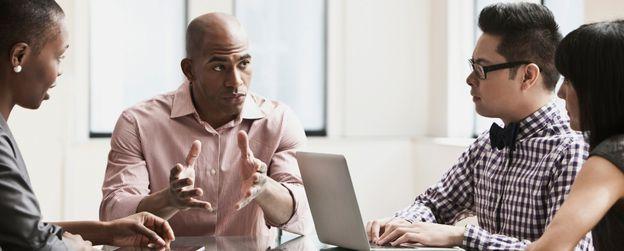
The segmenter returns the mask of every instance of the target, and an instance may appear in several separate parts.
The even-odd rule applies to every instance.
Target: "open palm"
[[[267,165],[259,159],[255,158],[249,146],[249,140],[247,134],[243,131],[239,131],[238,136],[238,145],[241,151],[242,167],[240,171],[242,180],[241,190],[243,197],[236,205],[236,209],[239,210],[243,208],[263,192],[267,179]]]

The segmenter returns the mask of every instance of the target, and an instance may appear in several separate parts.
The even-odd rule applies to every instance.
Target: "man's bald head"
[[[241,46],[247,46],[248,42],[246,33],[238,21],[234,16],[222,13],[209,13],[199,16],[191,21],[187,28],[186,39],[186,47],[187,57],[191,58],[199,53],[203,53],[205,49],[219,51],[235,50]]]

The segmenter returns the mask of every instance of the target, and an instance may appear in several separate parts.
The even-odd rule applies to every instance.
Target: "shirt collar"
[[[171,109],[170,118],[175,118],[185,116],[191,114],[197,113],[192,101],[189,81],[186,81],[175,91]],[[253,98],[251,93],[247,94],[245,99],[242,111],[242,119],[259,119],[265,117],[265,115],[254,98]]]
[[[557,105],[553,102],[550,102],[519,122],[519,132],[517,138],[517,140],[525,138],[540,130],[544,127],[552,123],[555,119],[559,117]]]

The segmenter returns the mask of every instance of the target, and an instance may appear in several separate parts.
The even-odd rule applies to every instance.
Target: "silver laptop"
[[[463,250],[459,248],[435,248],[419,246],[400,247],[380,246],[371,246],[368,241],[350,176],[346,160],[343,155],[303,152],[297,152],[296,157],[298,162],[318,237],[321,242],[346,248],[358,250],[391,250],[395,249],[406,250]]]

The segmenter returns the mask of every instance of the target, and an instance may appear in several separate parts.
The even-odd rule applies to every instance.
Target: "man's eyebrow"
[[[225,62],[228,60],[224,57],[220,56],[214,56],[210,58],[209,63],[214,62]]]
[[[239,60],[241,60],[250,59],[251,57],[251,55],[250,54],[246,54],[242,56],[241,56]]]
[[[476,58],[478,59],[473,59],[474,63],[480,64],[484,64],[483,63],[487,64],[492,63],[489,60],[481,58]]]

